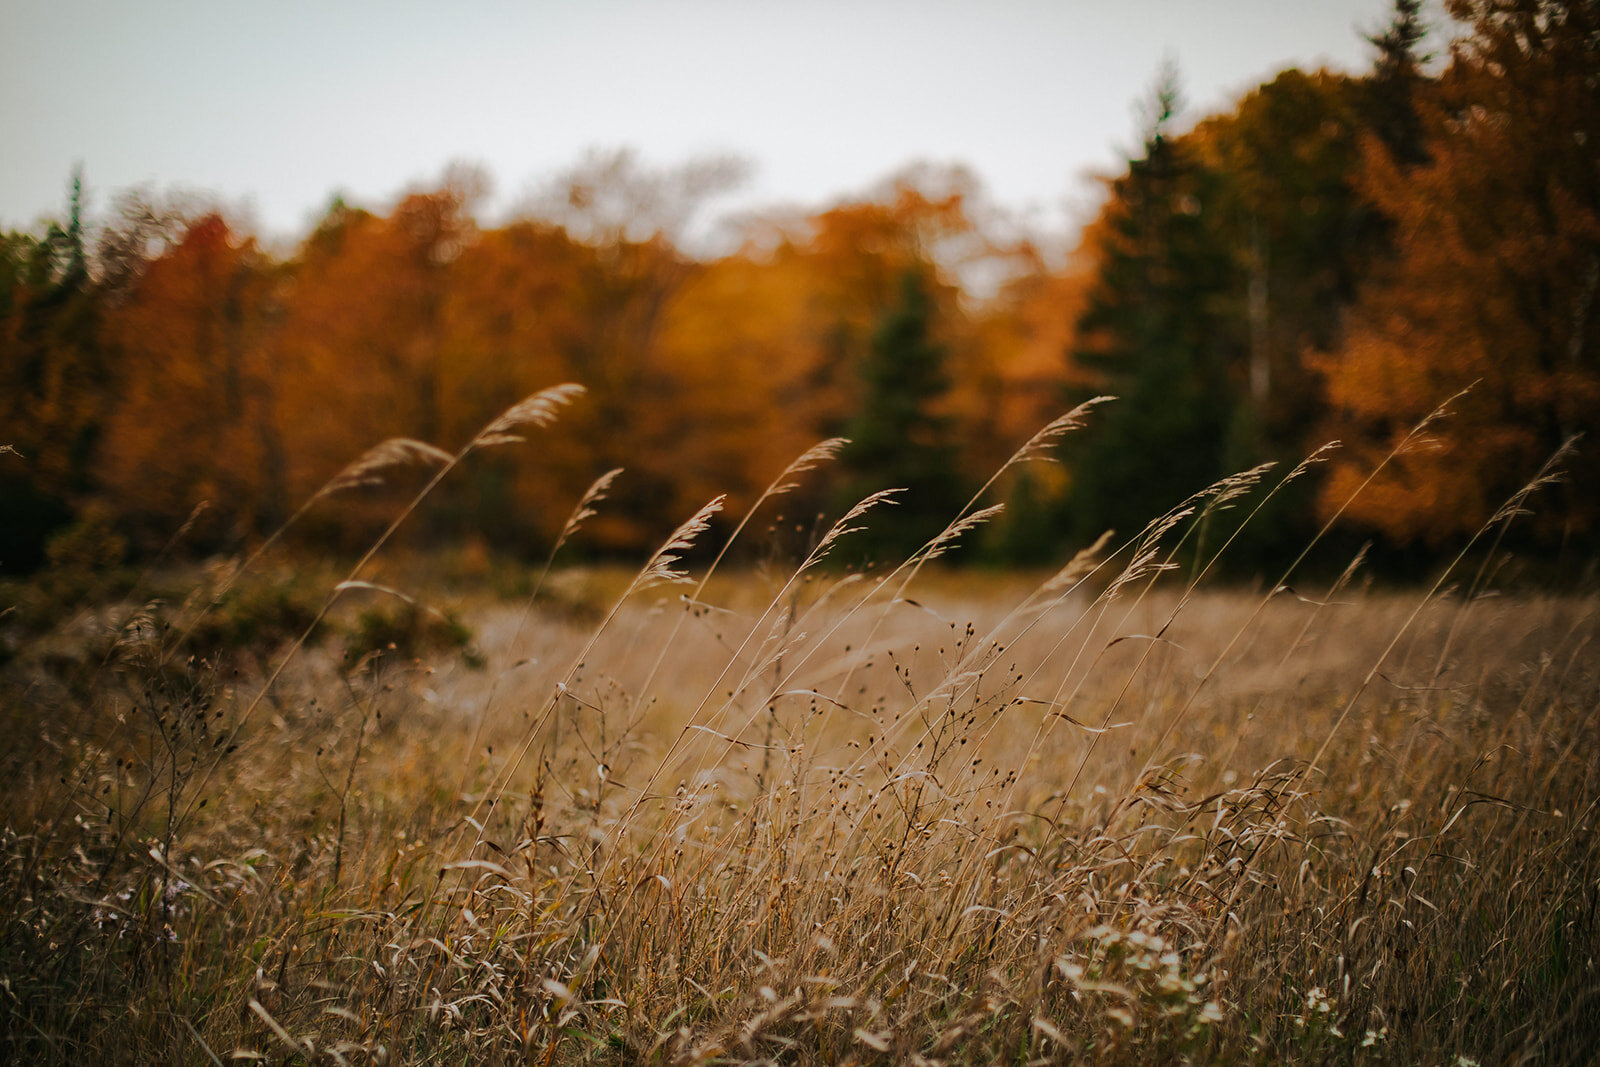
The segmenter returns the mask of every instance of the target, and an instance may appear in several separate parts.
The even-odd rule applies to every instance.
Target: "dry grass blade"
[[[1539,490],[1559,482],[1564,476],[1562,465],[1575,454],[1580,435],[1573,435],[1565,440],[1541,467],[1534,477],[1503,503],[1487,521],[1484,526],[1493,526],[1529,514],[1526,505],[1529,498]]]
[[[949,526],[930,543],[923,555],[923,562],[931,561],[947,553],[962,536],[1001,513],[1005,508],[1004,503],[997,503],[966,516]]]
[[[422,441],[404,437],[393,437],[375,446],[347,466],[326,483],[313,495],[312,500],[360,487],[374,486],[382,483],[382,473],[392,467],[405,465],[442,466],[450,463],[453,457],[442,449]]]
[[[519,442],[524,439],[514,431],[526,426],[545,428],[554,422],[563,406],[571,403],[586,392],[584,387],[575,383],[566,383],[541,390],[515,404],[486,426],[470,445],[475,448]]]
[[[1084,732],[1094,735],[1100,735],[1115,730],[1131,727],[1135,724],[1130,721],[1110,723],[1097,727],[1084,722],[1063,710],[1059,710],[1060,706],[1057,702],[1030,698],[1019,698],[1020,703],[1032,705],[1041,705],[1048,709],[1047,716],[1062,720]]]
[[[420,609],[441,620],[445,620],[449,617],[437,608],[393,587],[363,580],[345,580],[336,584],[335,589],[340,592],[352,590],[370,591],[395,598],[414,608]]]
[[[1114,531],[1107,529],[1092,544],[1074,554],[1062,568],[1042,585],[1039,591],[1042,594],[1057,592],[1075,585],[1100,566],[1099,555],[1114,536]]]
[[[1039,430],[1012,455],[1004,467],[1035,460],[1054,461],[1050,451],[1059,440],[1068,433],[1087,426],[1087,416],[1098,406],[1116,400],[1115,396],[1103,395],[1088,400],[1055,419]]]
[[[267,1026],[275,1036],[297,1055],[304,1055],[309,1051],[304,1043],[294,1038],[267,1010],[258,1000],[251,998],[248,1003],[249,1009],[257,1015]]]
[[[615,468],[603,474],[592,483],[582,496],[564,525],[555,545],[556,552],[578,531],[583,523],[597,514],[593,506],[604,499],[611,486],[623,472],[623,468]]]
[[[1220,510],[1249,492],[1258,485],[1264,476],[1277,466],[1276,462],[1268,461],[1242,472],[1234,474],[1220,480],[1207,489],[1203,495],[1210,497],[1206,510]],[[1297,468],[1295,474],[1301,469]]]
[[[836,437],[825,440],[814,445],[799,456],[784,470],[763,495],[764,498],[787,493],[799,485],[794,479],[799,475],[814,469],[822,463],[832,461],[850,442],[848,438]]]
[[[862,517],[873,508],[883,504],[893,505],[899,503],[893,498],[898,494],[905,492],[903,488],[892,488],[875,492],[859,501],[831,527],[808,557],[802,569],[809,568],[824,558],[841,538],[865,528],[851,524]]]
[[[704,733],[717,738],[727,743],[749,750],[764,750],[768,751],[777,750],[780,746],[743,741],[720,732],[707,726],[699,725],[691,725],[686,728],[690,731]]]
[[[688,581],[688,574],[675,569],[683,554],[693,547],[696,539],[708,528],[712,518],[721,511],[726,499],[725,493],[710,501],[676,529],[669,539],[657,550],[629,587],[628,595],[660,585]]]

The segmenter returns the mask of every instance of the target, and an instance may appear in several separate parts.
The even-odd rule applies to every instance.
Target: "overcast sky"
[[[1093,198],[1089,172],[1112,170],[1137,139],[1138,107],[1165,56],[1178,62],[1193,118],[1220,108],[1286,65],[1363,70],[1372,51],[1360,35],[1384,25],[1391,0],[987,0],[983,2],[782,0],[356,2],[283,0],[0,0],[0,229],[27,226],[62,209],[69,173],[81,161],[95,210],[117,190],[139,183],[203,190],[245,210],[268,236],[303,234],[335,193],[380,209],[406,186],[437,178],[450,161],[478,162],[495,180],[489,215],[592,148],[633,147],[649,165],[669,166],[706,153],[734,153],[751,161],[752,177],[727,207],[823,203],[866,190],[893,171],[915,160],[970,165],[994,200],[1049,228],[1063,226]]]

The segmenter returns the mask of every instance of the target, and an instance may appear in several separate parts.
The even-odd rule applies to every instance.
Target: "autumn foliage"
[[[512,552],[536,552],[555,538],[569,503],[604,469],[628,468],[591,530],[593,551],[639,550],[718,491],[745,505],[791,457],[824,436],[856,436],[840,486],[796,497],[785,521],[804,528],[866,490],[913,482],[907,510],[947,511],[1047,419],[1092,394],[1120,395],[1060,459],[1013,476],[1013,507],[979,543],[1000,561],[1052,560],[1114,526],[1126,534],[1217,477],[1264,461],[1291,465],[1332,436],[1343,448],[1254,525],[1264,551],[1297,546],[1321,517],[1388,546],[1433,548],[1476,528],[1568,438],[1600,429],[1600,133],[1595,4],[1460,0],[1450,5],[1461,35],[1442,62],[1424,65],[1416,3],[1400,2],[1367,76],[1287,70],[1186,130],[1175,78],[1163,79],[1137,158],[1105,182],[1106,202],[1075,244],[1005,227],[965,171],[914,167],[856,201],[744,220],[716,253],[685,224],[730,175],[714,164],[653,173],[625,153],[589,158],[509,221],[481,224],[482,177],[459,169],[377,211],[337,202],[292,252],[273,251],[217,209],[130,194],[94,226],[75,192],[69,219],[43,234],[0,237],[0,444],[0,486],[16,519],[0,540],[0,567],[36,567],[50,539],[88,513],[112,517],[137,553],[157,552],[184,523],[189,551],[258,544],[356,455],[389,436],[415,437],[452,452],[516,399],[559,380],[584,382],[590,397],[537,451],[496,450],[464,465],[407,535],[427,540],[475,537]],[[1527,535],[1532,548],[1592,553],[1598,525],[1592,448]],[[336,545],[361,543],[394,509],[370,492],[305,515],[300,536]],[[1465,388],[1425,441],[1390,455],[1422,418]]]
[[[1324,509],[1336,508],[1390,447],[1444,398],[1467,389],[1424,446],[1394,459],[1351,506],[1348,514],[1399,539],[1437,543],[1485,521],[1565,440],[1581,434],[1591,443],[1572,463],[1560,506],[1544,508],[1536,523],[1546,545],[1591,538],[1600,518],[1595,491],[1600,475],[1592,445],[1600,423],[1600,97],[1600,9],[1593,4],[1554,5],[1461,2],[1451,8],[1476,31],[1453,49],[1449,65],[1418,104],[1428,159],[1408,167],[1380,142],[1368,139],[1359,176],[1363,194],[1396,226],[1396,256],[1372,273],[1353,312],[1344,343],[1319,361],[1325,373],[1334,427],[1351,445],[1323,489]]]

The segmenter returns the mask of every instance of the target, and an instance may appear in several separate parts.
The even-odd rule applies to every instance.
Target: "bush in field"
[[[219,602],[190,627],[185,645],[192,653],[205,658],[251,650],[265,653],[287,646],[309,629],[313,642],[321,636],[321,625],[317,617],[321,597],[316,591],[293,579],[281,576],[273,580],[245,582],[229,590]]]
[[[389,652],[408,660],[433,652],[461,652],[469,662],[481,666],[481,661],[471,647],[472,633],[457,617],[430,610],[414,603],[403,603],[397,607],[388,609],[375,607],[362,611],[358,618],[346,648],[348,658],[356,661],[370,654]]]

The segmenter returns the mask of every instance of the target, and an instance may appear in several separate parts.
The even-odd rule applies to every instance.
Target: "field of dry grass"
[[[204,581],[187,602],[106,604],[19,650],[5,670],[0,856],[0,1057],[15,1062],[795,1062],[1586,1063],[1600,1044],[1597,602],[1589,597],[1496,596],[1470,571],[1407,593],[1371,590],[1357,568],[1328,590],[1213,590],[1201,566],[1164,570],[1188,528],[1181,520],[1034,578],[911,565],[870,578],[800,561],[786,570],[687,570],[679,559],[705,531],[692,519],[638,572],[556,570],[524,600],[409,583],[403,566],[344,585],[343,601],[442,600],[474,634],[470,651],[406,646],[427,611],[365,646],[292,641],[304,620],[231,651],[189,655],[200,621],[232,611]]]

